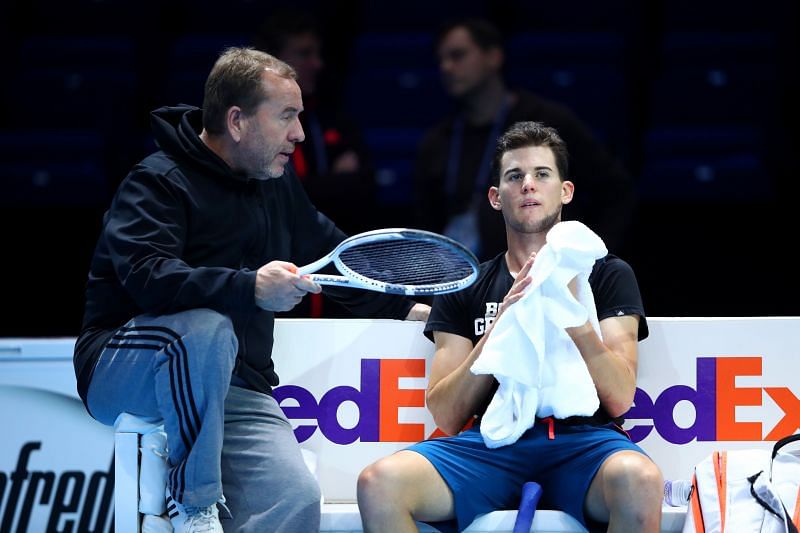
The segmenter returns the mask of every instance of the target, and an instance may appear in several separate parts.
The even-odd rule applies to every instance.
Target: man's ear
[[[503,50],[499,47],[493,47],[486,52],[488,55],[490,63],[494,70],[500,71],[503,65],[504,61],[504,54]]]
[[[490,204],[493,209],[500,211],[502,207],[499,195],[499,189],[494,186],[489,188],[487,195]]]
[[[574,183],[568,180],[562,181],[561,192],[561,199],[562,205],[568,204],[572,201],[574,193]]]
[[[237,106],[231,106],[226,113],[226,127],[234,142],[239,143],[241,140],[243,134],[244,122],[244,117],[241,109]]]

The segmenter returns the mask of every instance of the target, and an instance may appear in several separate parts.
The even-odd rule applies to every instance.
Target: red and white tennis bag
[[[794,451],[780,450],[787,444],[800,440],[800,434],[786,437],[775,443],[771,456],[768,450],[743,450],[714,452],[695,467],[693,487],[683,533],[748,533],[752,532],[769,533],[797,533],[800,522],[800,449]]]

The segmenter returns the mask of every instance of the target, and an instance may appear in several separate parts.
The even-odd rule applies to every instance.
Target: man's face
[[[299,113],[303,110],[301,92],[299,86],[294,80],[281,77],[266,70],[262,76],[262,82],[268,98],[259,105],[253,115],[242,119],[242,133],[239,145],[239,167],[252,177],[259,179],[277,178],[283,175],[285,166],[288,162],[295,144],[304,140],[304,133],[299,121]]]
[[[299,85],[304,95],[311,95],[315,92],[318,76],[323,66],[321,55],[321,44],[319,38],[311,32],[290,36],[287,40],[279,55],[280,59],[292,66],[297,72]]]
[[[569,181],[561,181],[552,148],[544,146],[529,146],[506,152],[501,159],[501,173],[498,187],[491,187],[488,198],[494,208],[502,211],[506,224],[513,230],[520,233],[537,233],[546,232],[560,221],[562,206],[572,200],[574,185]]]
[[[437,53],[440,71],[445,89],[452,97],[459,98],[465,96],[486,81],[489,77],[498,73],[502,62],[502,54],[499,49],[482,50],[473,39],[467,29],[460,27],[456,27],[447,33],[441,41]]]

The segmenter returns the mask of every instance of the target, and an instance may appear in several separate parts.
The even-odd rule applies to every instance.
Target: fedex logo
[[[762,389],[770,396],[783,412],[781,419],[762,439],[772,441],[795,432],[800,428],[800,401],[788,387],[768,387],[736,386],[737,376],[762,376],[762,357],[698,357],[696,361],[696,382],[694,387],[680,384],[667,387],[655,399],[641,388],[637,388],[633,406],[625,416],[631,426],[628,431],[634,443],[643,440],[655,429],[663,439],[674,444],[685,444],[695,439],[699,441],[761,441],[763,433],[763,423],[758,421],[741,421],[736,418],[736,407],[762,406]],[[401,388],[399,379],[405,377],[424,378],[426,359],[361,359],[359,388],[345,385],[335,386],[323,394],[319,400],[307,389],[294,385],[283,385],[272,392],[288,418],[300,422],[294,431],[299,443],[308,440],[318,429],[330,442],[345,445],[355,442],[415,442],[443,434],[437,430],[433,435],[426,435],[424,423],[401,423],[398,419],[399,408],[419,408],[425,417],[425,388]],[[680,427],[675,419],[675,407],[682,401],[692,403],[695,413],[694,422],[688,427]],[[346,428],[339,420],[339,409],[345,402],[353,402],[358,414],[356,424]]]
[[[761,421],[737,421],[736,408],[740,406],[762,406],[762,388],[735,385],[737,376],[762,376],[762,357],[697,357],[696,362],[696,384],[694,389],[686,385],[675,385],[667,388],[654,400],[643,390],[637,388],[634,399],[634,405],[625,416],[629,420],[635,419],[638,423],[628,430],[633,440],[637,442],[647,437],[655,428],[661,437],[674,444],[686,444],[695,438],[699,441],[761,441],[763,433]],[[788,387],[762,387],[765,391],[783,411],[783,417],[768,433],[762,440],[771,441],[795,433],[800,427],[800,401]],[[694,405],[695,419],[691,427],[679,427],[674,420],[675,406],[682,401],[687,401]],[[640,423],[647,420],[653,423]]]
[[[275,388],[273,394],[288,418],[298,420],[315,420],[318,424],[300,424],[294,430],[298,442],[303,442],[311,437],[318,427],[327,440],[339,444],[349,444],[357,440],[364,442],[417,442],[426,439],[424,423],[398,423],[398,408],[403,407],[425,408],[425,392],[423,388],[415,389],[399,388],[400,377],[425,378],[425,359],[361,359],[360,389],[345,385],[333,387],[318,400],[307,389],[294,385],[286,385]],[[359,414],[357,423],[351,428],[344,427],[340,424],[338,415],[340,406],[347,401],[355,403]],[[293,399],[297,406],[283,405],[286,399]]]

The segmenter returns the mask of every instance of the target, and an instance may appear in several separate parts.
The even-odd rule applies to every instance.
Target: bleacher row
[[[781,99],[790,98],[779,89],[789,66],[781,63],[781,33],[766,24],[743,24],[749,14],[739,13],[742,23],[724,27],[693,27],[671,22],[676,8],[689,2],[667,2],[657,21],[638,29],[625,1],[613,1],[601,8],[567,2],[567,7],[535,2],[513,3],[513,12],[531,21],[532,31],[519,21],[507,34],[506,76],[512,86],[525,88],[570,106],[638,177],[642,198],[662,200],[738,200],[768,198],[771,194],[769,139],[779,136]],[[218,52],[226,46],[252,43],[252,33],[244,31],[191,31],[205,26],[197,23],[185,32],[162,38],[158,47],[144,35],[102,32],[76,35],[25,34],[15,43],[0,130],[0,175],[3,185],[0,205],[104,205],[112,188],[133,162],[153,148],[147,129],[147,111],[157,106],[182,102],[201,105],[203,82]],[[403,205],[411,202],[410,175],[416,147],[424,131],[452,107],[441,87],[433,53],[434,28],[431,22],[385,28],[380,21],[410,17],[422,2],[380,10],[369,1],[358,8],[361,30],[350,39],[342,72],[332,73],[343,90],[341,104],[361,125],[376,162],[380,200]],[[560,13],[566,17],[571,6],[576,24],[572,29],[537,28],[537,17],[555,21]],[[212,2],[200,2],[190,10],[195,19],[205,10],[210,18],[215,12]],[[239,0],[225,9],[254,13],[256,3]],[[489,9],[481,2],[467,2],[477,12]],[[594,13],[596,24],[585,22]],[[459,10],[444,2],[452,14]],[[732,9],[720,16],[731,18]]]

